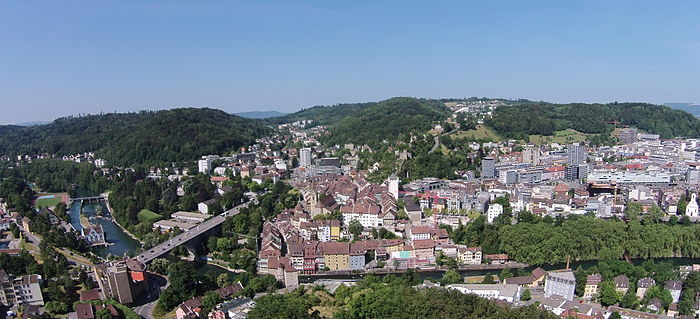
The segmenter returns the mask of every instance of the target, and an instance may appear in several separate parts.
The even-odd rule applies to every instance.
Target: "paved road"
[[[221,224],[227,217],[239,214],[241,208],[248,207],[250,201],[237,206],[219,215],[213,217],[171,239],[136,256],[136,259],[144,263],[147,263],[156,258],[165,254],[176,247],[183,244],[191,239],[196,237],[208,231],[216,226]]]
[[[448,135],[451,134],[457,130],[458,129],[454,129],[450,131],[449,132],[440,134],[434,137],[434,144],[428,153],[432,153],[436,151],[440,144],[440,142],[439,138],[444,135]]]
[[[138,300],[143,303],[133,308],[133,309],[140,317],[148,319],[154,319],[153,312],[156,305],[161,292],[163,290],[170,284],[167,279],[159,275],[148,273],[148,286],[146,291],[146,295]]]

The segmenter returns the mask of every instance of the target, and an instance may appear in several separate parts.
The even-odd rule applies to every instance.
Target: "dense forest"
[[[562,263],[569,257],[573,260],[619,260],[624,256],[644,259],[670,257],[700,257],[700,224],[694,224],[686,217],[671,216],[667,223],[662,220],[663,211],[654,206],[648,214],[640,215],[642,208],[638,205],[629,205],[625,212],[627,221],[615,219],[606,220],[588,216],[571,215],[567,218],[561,216],[554,218],[547,216],[543,218],[526,211],[517,214],[517,224],[511,224],[510,209],[506,206],[506,213],[498,217],[493,224],[487,224],[483,215],[471,223],[453,229],[448,226],[440,225],[446,228],[455,242],[472,246],[481,246],[485,254],[504,253],[509,255],[510,259],[535,265]]]
[[[700,120],[683,111],[673,109],[666,106],[638,103],[584,104],[580,103],[564,104],[539,103],[525,103],[516,105],[500,107],[495,110],[492,117],[486,123],[504,137],[523,139],[527,135],[551,135],[556,131],[570,128],[583,133],[593,134],[610,133],[614,129],[616,124],[634,127],[650,133],[660,134],[662,138],[685,137],[700,137]]]
[[[315,106],[310,108],[302,109],[299,111],[282,116],[270,118],[267,120],[271,123],[279,124],[305,120],[312,120],[319,125],[330,125],[335,124],[354,112],[376,103],[374,102],[370,102],[368,103],[360,103],[340,104],[329,106]]]
[[[420,283],[418,276],[410,271],[398,277],[389,275],[383,277],[367,276],[353,287],[340,286],[333,294],[326,292],[322,287],[300,288],[289,294],[272,294],[256,299],[256,306],[249,314],[250,319],[317,318],[360,319],[369,318],[441,318],[445,319],[456,318],[483,318],[487,319],[516,318],[530,319],[545,318],[558,318],[553,314],[533,306],[518,308],[498,306],[496,302],[481,298],[472,294],[464,294],[443,289],[430,289],[416,290],[412,286]]]
[[[449,111],[441,101],[403,97],[397,97],[378,102],[351,104],[342,104],[334,106],[317,106],[281,117],[270,119],[271,122],[280,123],[306,119],[314,120],[316,124],[327,125],[331,134],[322,140],[329,145],[348,143],[378,145],[385,139],[393,142],[398,135],[428,131],[432,124],[436,124],[448,117]]]
[[[171,110],[133,113],[114,113],[60,118],[48,124],[30,127],[10,126],[0,126],[0,154],[53,154],[64,155],[93,152],[115,165],[128,165],[140,163],[166,163],[194,159],[207,154],[221,154],[252,143],[256,138],[268,132],[268,128],[261,122],[235,116],[219,110],[204,108],[180,108]]]
[[[26,163],[15,169],[10,169],[0,170],[0,176],[13,176],[22,178],[33,183],[44,192],[62,192],[67,191],[72,195],[74,195],[75,186],[79,184],[81,188],[94,192],[100,192],[106,190],[113,180],[113,176],[104,174],[91,163],[78,163],[71,161],[65,161],[57,159],[39,159]]]
[[[612,258],[617,259],[626,254],[632,258],[651,258],[683,256],[695,258],[700,257],[700,225],[680,223],[645,223],[601,220],[591,217],[569,218],[561,223],[538,222],[534,223],[520,223],[516,225],[501,227],[499,235],[502,250],[515,260],[536,264],[565,262],[568,255],[574,260],[596,260]]]

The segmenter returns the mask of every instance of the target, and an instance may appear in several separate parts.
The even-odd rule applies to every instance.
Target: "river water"
[[[79,233],[83,229],[80,221],[81,205],[82,207],[83,215],[87,217],[92,224],[100,224],[105,232],[107,242],[111,245],[104,247],[96,247],[92,249],[98,256],[106,257],[109,255],[122,256],[127,255],[132,256],[136,254],[137,250],[141,248],[141,244],[132,238],[120,227],[112,220],[108,210],[104,202],[96,203],[88,203],[82,204],[81,201],[75,201],[70,208],[71,224]],[[95,196],[100,195],[82,190],[78,190],[76,196],[81,197]],[[96,218],[97,206],[101,206],[102,214],[105,218]]]
[[[70,209],[71,223],[76,230],[80,233],[82,226],[80,222],[80,210],[81,206],[83,210],[83,214],[88,217],[91,223],[101,225],[105,232],[107,241],[111,244],[107,247],[99,247],[93,248],[94,252],[103,257],[110,255],[121,256],[127,255],[132,256],[136,254],[137,250],[141,248],[141,244],[132,238],[120,227],[113,221],[104,202],[96,203],[88,203],[81,205],[80,201],[75,201]],[[670,262],[675,266],[700,264],[700,258],[656,258],[654,262]],[[334,276],[312,277],[300,275],[299,279],[300,283],[309,283],[321,279],[361,279],[364,275],[342,275]],[[469,271],[460,271],[461,276],[482,276],[488,274],[497,275],[501,270],[471,270]],[[228,271],[218,267],[205,264],[197,263],[197,267],[200,274],[212,271],[218,273],[223,273]],[[444,273],[440,271],[419,272],[420,277],[424,279],[440,279]],[[596,265],[597,261],[573,261],[570,266],[572,269],[576,269],[579,265],[586,268]],[[541,267],[546,270],[552,270],[563,269],[567,265],[563,264],[543,265]],[[100,195],[82,190],[77,190],[77,197],[95,196]],[[107,218],[95,218],[98,204],[102,207],[103,216]],[[646,260],[641,259],[636,259],[631,262],[638,265]],[[530,267],[522,269],[527,273],[531,272],[535,267]]]
[[[700,258],[691,258],[676,257],[672,258],[657,258],[653,259],[656,263],[669,262],[675,267],[687,265],[700,264]],[[311,283],[317,280],[326,279],[362,279],[365,275],[348,275],[326,276],[307,276],[299,275],[299,283]],[[498,275],[502,270],[466,270],[458,272],[464,277],[473,276],[483,276],[487,274]],[[417,273],[423,279],[441,279],[444,273],[443,271],[426,271]],[[598,264],[597,261],[576,261],[570,263],[570,268],[574,270],[581,266],[585,269]],[[554,270],[558,270],[566,268],[566,263],[541,265],[540,267],[548,271]],[[631,262],[637,266],[642,263],[647,259],[635,259]],[[528,273],[538,267],[534,266],[521,269],[525,272]],[[386,274],[381,274],[377,276],[383,276]],[[400,273],[395,275],[400,276]]]

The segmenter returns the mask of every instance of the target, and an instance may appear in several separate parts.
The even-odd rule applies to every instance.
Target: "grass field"
[[[57,204],[61,202],[61,198],[59,197],[55,197],[51,198],[45,198],[37,199],[34,205],[38,208],[48,207],[49,208],[55,207]]]
[[[571,143],[582,142],[587,139],[588,135],[577,131],[572,129],[565,129],[567,130],[555,131],[553,136],[534,135],[530,135],[530,143],[538,145],[552,143],[567,144]]]
[[[586,141],[590,135],[571,129],[567,129],[565,130],[555,131],[553,136],[539,135],[529,135],[529,143],[539,145],[552,143],[567,144]],[[494,141],[498,141],[505,140],[501,136],[492,129],[484,125],[478,125],[475,130],[461,131],[448,135],[453,138],[461,138],[468,137],[485,140],[486,139]]]
[[[146,209],[142,209],[137,215],[138,220],[142,222],[145,222],[152,223],[162,219],[160,215],[156,213]]]
[[[497,133],[490,128],[484,125],[478,125],[475,130],[462,131],[456,132],[450,135],[450,137],[455,138],[462,138],[469,137],[477,139],[487,139],[495,141],[498,141],[502,139]]]
[[[58,203],[62,202],[65,197],[66,201],[68,198],[68,194],[64,193],[57,193],[53,194],[39,193],[38,197],[35,201],[35,207],[38,208],[46,207],[51,208],[55,207]]]
[[[447,155],[451,152],[450,151],[445,145],[441,144],[440,145],[440,150],[443,155]]]

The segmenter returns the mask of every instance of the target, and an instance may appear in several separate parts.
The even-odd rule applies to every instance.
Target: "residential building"
[[[588,275],[586,279],[586,284],[584,292],[583,298],[587,300],[590,300],[594,298],[598,295],[599,291],[599,284],[600,284],[602,280],[602,276],[599,274],[591,274],[593,275]]]
[[[636,296],[641,299],[645,296],[647,290],[651,287],[656,285],[656,283],[654,279],[649,277],[646,277],[639,279],[637,285]]]
[[[631,144],[636,142],[637,138],[637,130],[632,128],[626,128],[618,131],[618,140],[623,144]]]
[[[629,279],[627,276],[623,275],[619,275],[615,277],[614,276],[613,281],[615,284],[616,291],[622,294],[626,294],[629,288]]]
[[[679,302],[682,288],[682,282],[678,280],[669,280],[664,283],[664,289],[668,290],[670,292],[673,299],[673,303],[677,303]]]
[[[201,310],[201,297],[195,297],[197,298],[190,299],[182,303],[177,307],[176,312],[176,319],[194,319],[199,318],[199,313]]]
[[[687,204],[686,208],[685,215],[689,217],[700,217],[700,213],[699,206],[697,201],[697,197],[695,193],[693,193],[690,200]]]
[[[481,264],[482,260],[482,251],[480,247],[459,247],[458,250],[458,259],[461,263],[466,264]]]
[[[298,280],[299,271],[293,266],[291,258],[287,257],[270,257],[267,261],[267,265],[266,269],[259,270],[260,273],[265,273],[274,275],[276,279],[280,282],[286,287],[291,287],[298,286],[299,283]]]
[[[575,291],[576,281],[575,277],[572,271],[566,271],[562,272],[551,272],[547,274],[545,282],[545,297],[549,297],[555,295],[560,296],[569,301],[573,300]]]
[[[503,208],[502,204],[494,203],[489,205],[486,215],[487,215],[487,221],[490,225],[494,220],[503,213]]]
[[[522,151],[522,160],[524,163],[528,163],[532,166],[536,166],[540,165],[540,152],[539,148],[535,147],[528,147]]]
[[[496,176],[495,162],[496,162],[494,158],[490,157],[485,157],[482,159],[481,176],[483,178],[488,179],[495,178]]]
[[[352,220],[357,220],[361,223],[363,227],[368,228],[372,228],[381,227],[383,224],[383,220],[380,206],[376,205],[363,205],[357,204],[355,205],[348,205],[341,207],[340,211],[343,217],[343,224],[349,225]]]
[[[323,244],[323,249],[325,260],[325,265],[328,269],[333,270],[350,270],[350,244],[346,242],[327,242]]]
[[[422,211],[421,207],[417,204],[412,201],[413,197],[410,197],[409,200],[405,200],[405,204],[404,209],[411,222],[420,222],[420,221],[422,217]]]
[[[431,232],[432,234],[430,227],[426,226],[413,226],[407,229],[407,234],[406,238],[408,238],[413,241],[418,240],[423,240],[430,239],[431,237]]]
[[[200,173],[209,174],[212,169],[212,164],[214,160],[219,158],[219,156],[215,155],[208,155],[206,156],[202,156],[202,157],[198,162],[198,170]]]
[[[210,214],[214,213],[211,209],[212,205],[218,202],[216,198],[213,198],[206,201],[202,202],[198,204],[198,211],[202,214]]]
[[[41,290],[41,285],[42,277],[36,274],[26,275],[12,279],[5,271],[0,269],[0,285],[3,289],[0,289],[0,303],[5,306],[20,305],[36,305],[40,306],[44,305],[43,296]]]
[[[568,146],[568,165],[571,166],[582,164],[586,162],[586,153],[585,146],[578,143],[573,143]]]

